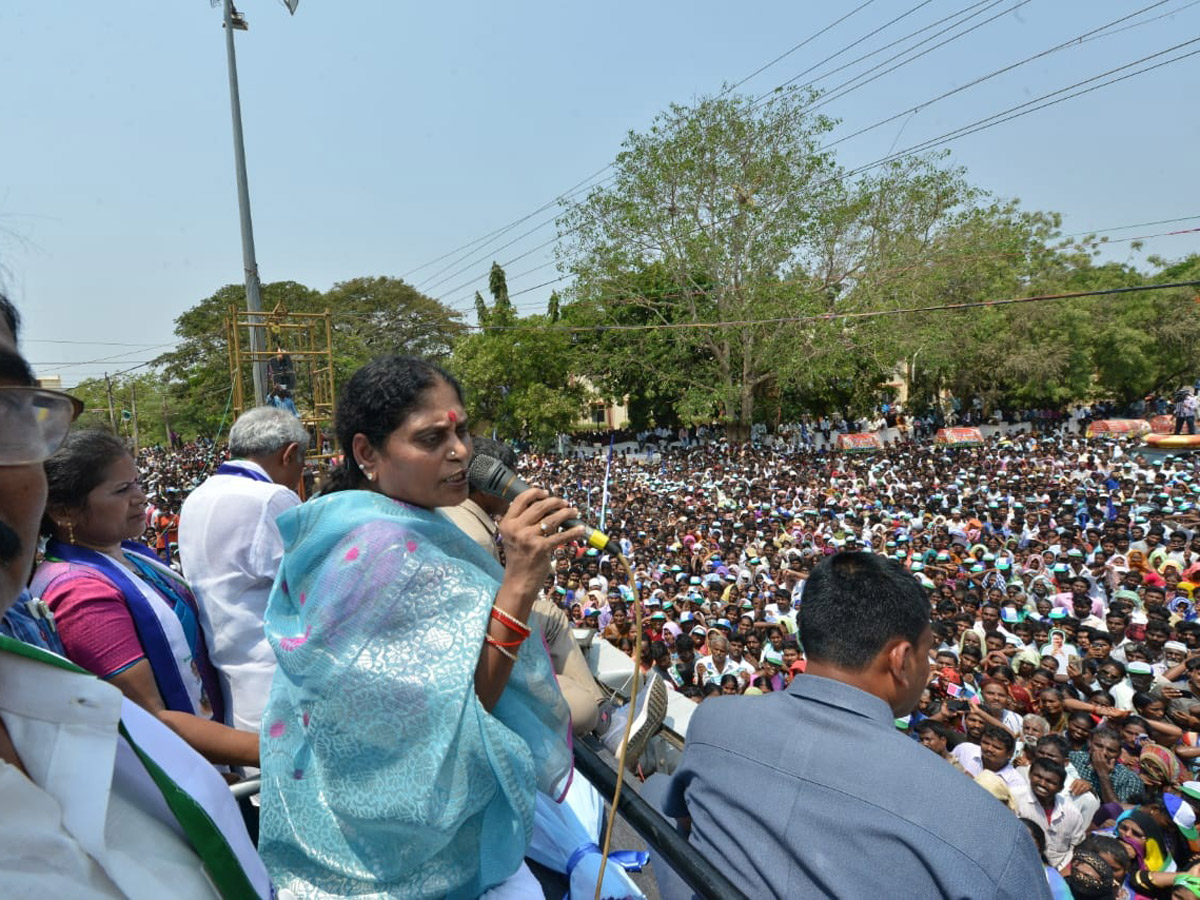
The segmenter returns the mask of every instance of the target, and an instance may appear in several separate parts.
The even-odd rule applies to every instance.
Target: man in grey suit
[[[690,830],[690,843],[752,897],[1050,898],[1039,853],[1026,828],[1008,809],[944,761],[896,729],[894,719],[912,713],[927,682],[932,637],[929,600],[913,576],[892,560],[871,553],[843,552],[822,561],[807,581],[798,621],[808,667],[786,690],[759,698],[721,697],[705,701],[692,716],[683,757],[663,797],[663,810]]]

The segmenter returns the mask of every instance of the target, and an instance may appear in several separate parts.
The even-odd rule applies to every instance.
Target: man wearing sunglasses
[[[10,303],[0,295],[0,466],[5,466],[5,477],[0,478],[0,610],[6,598],[17,598],[0,617],[0,633],[63,655],[63,649],[53,625],[53,616],[45,604],[31,598],[25,589],[37,543],[38,516],[22,516],[22,511],[33,509],[40,511],[45,501],[45,481],[41,462],[59,446],[82,407],[80,401],[63,393],[38,389],[26,361],[15,351],[17,315]]]
[[[123,697],[118,689],[43,648],[0,633],[0,818],[0,864],[5,895],[61,897],[192,896],[270,897],[270,882],[222,776],[156,719]],[[17,317],[10,303],[0,294],[0,615],[21,599],[32,565],[48,488],[42,464],[59,447],[81,406],[68,395],[36,388],[30,368],[15,348]]]

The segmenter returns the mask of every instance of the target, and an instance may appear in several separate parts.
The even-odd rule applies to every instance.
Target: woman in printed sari
[[[414,898],[541,895],[523,860],[532,830],[536,788],[559,798],[571,775],[569,716],[543,644],[525,625],[555,547],[583,535],[580,527],[558,530],[576,511],[537,488],[519,495],[499,526],[506,558],[503,569],[481,546],[434,510],[464,501],[472,446],[460,390],[450,376],[421,359],[390,356],[365,365],[349,380],[338,403],[336,428],[347,458],[326,493],[278,518],[286,552],[266,610],[265,631],[279,663],[263,719],[261,853],[277,886],[299,897],[358,896]]]
[[[44,562],[37,568],[30,589],[51,607],[68,659],[121,689],[125,696],[162,720],[211,763],[256,766],[258,762],[258,735],[226,727],[221,687],[209,659],[194,597],[183,579],[159,561],[153,550],[137,541],[144,529],[146,501],[135,462],[120,439],[106,431],[75,431],[44,464],[49,490],[42,532],[48,537]]]

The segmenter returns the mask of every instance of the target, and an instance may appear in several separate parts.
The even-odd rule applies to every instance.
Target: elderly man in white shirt
[[[294,489],[302,474],[309,434],[293,415],[272,407],[258,407],[241,415],[230,430],[229,444],[232,458],[189,495],[180,513],[179,546],[183,570],[198,600],[201,621],[212,662],[219,674],[226,694],[227,724],[241,730],[258,731],[275,667],[275,658],[263,632],[263,619],[268,597],[284,551],[276,520],[281,513],[301,503]]]

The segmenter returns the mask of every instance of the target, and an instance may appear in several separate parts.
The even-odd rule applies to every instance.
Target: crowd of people
[[[558,798],[570,776],[570,733],[611,726],[563,625],[590,629],[634,657],[657,694],[670,690],[699,704],[680,769],[662,798],[662,809],[691,824],[693,845],[767,896],[801,886],[836,894],[829,856],[753,838],[728,847],[713,802],[731,804],[730,759],[755,772],[775,766],[805,803],[817,770],[847,796],[872,784],[846,765],[869,751],[929,782],[951,808],[922,812],[892,779],[873,786],[901,845],[891,871],[914,891],[953,894],[964,884],[991,884],[995,896],[1200,897],[1200,779],[1200,456],[1146,460],[1131,444],[1087,441],[1066,424],[994,437],[980,447],[937,447],[910,434],[869,455],[836,453],[759,429],[743,444],[707,428],[651,453],[524,453],[478,443],[538,487],[496,505],[467,480],[473,446],[458,384],[424,361],[391,356],[360,369],[339,398],[337,432],[346,457],[315,501],[299,501],[309,435],[292,414],[265,406],[238,417],[226,448],[203,442],[131,454],[105,432],[42,433],[73,418],[68,397],[27,387],[12,349],[9,393],[47,405],[37,438],[5,444],[0,476],[37,458],[47,492],[36,513],[46,544],[26,590],[5,599],[4,632],[40,649],[36,664],[92,673],[118,699],[104,701],[182,769],[201,763],[230,781],[262,770],[262,830],[255,851],[212,788],[179,777],[226,833],[221,893],[264,893],[265,878],[296,895],[527,896],[538,888],[522,862],[537,796]],[[165,882],[187,854],[212,851],[184,825],[189,850],[159,835],[138,865],[96,841],[63,851],[81,883]],[[2,759],[57,797],[27,733],[0,730]],[[814,755],[795,784],[773,743],[786,733]],[[789,800],[779,819],[766,812],[747,827],[786,835],[797,823]],[[28,564],[27,535],[0,533],[14,570]],[[574,517],[605,528],[608,548],[590,547]],[[874,872],[837,872],[842,890],[874,883]],[[0,665],[32,652],[0,639]],[[853,710],[874,724],[862,732],[843,718]],[[136,806],[118,777],[107,790]],[[921,849],[918,833],[951,851]],[[1031,838],[1009,838],[1021,818]],[[754,853],[770,845],[774,868]]]
[[[605,492],[606,457],[531,456],[525,476],[584,507],[605,495],[608,530],[634,566],[634,584],[602,553],[559,554],[553,586],[576,624],[593,626],[621,649],[633,653],[635,603],[640,603],[644,634],[640,666],[695,700],[782,691],[806,671],[803,629],[797,629],[808,579],[819,561],[842,551],[863,550],[896,560],[928,593],[935,642],[933,674],[917,708],[896,726],[995,792],[1044,836],[1051,869],[1069,867],[1075,850],[1101,847],[1123,895],[1168,896],[1174,871],[1183,871],[1197,849],[1194,814],[1200,807],[1200,529],[1200,456],[1145,459],[1130,443],[1089,441],[1063,428],[1052,434],[1017,433],[976,448],[947,449],[910,440],[864,456],[710,441],[652,457],[616,454]],[[1108,844],[1092,834],[1108,830]]]

